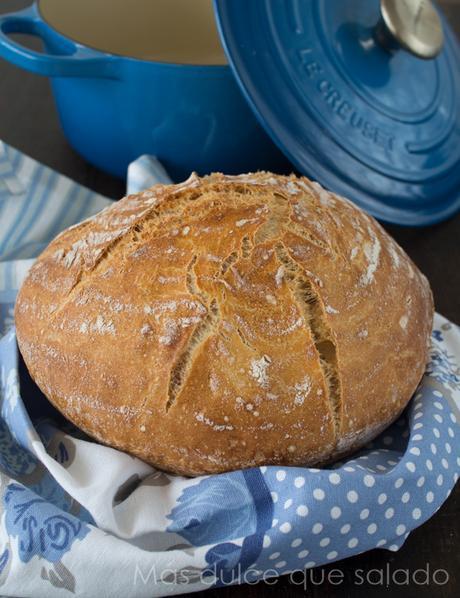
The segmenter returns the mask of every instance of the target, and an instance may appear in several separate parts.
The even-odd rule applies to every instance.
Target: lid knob
[[[382,46],[390,52],[402,48],[416,56],[423,59],[431,59],[438,55],[442,49],[444,38],[440,17],[430,0],[381,0],[380,4],[381,18],[375,29],[375,37]]]

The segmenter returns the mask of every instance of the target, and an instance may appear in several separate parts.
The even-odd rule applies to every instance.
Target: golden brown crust
[[[233,177],[216,174],[201,179],[195,175],[181,185],[158,185],[140,194],[129,196],[87,221],[65,231],[50,244],[32,268],[20,292],[16,307],[18,344],[31,375],[53,404],[77,425],[101,442],[127,451],[159,467],[191,476],[265,464],[314,464],[327,462],[366,443],[397,417],[413,393],[425,369],[433,312],[429,283],[400,248],[375,221],[348,202],[306,179],[260,173]]]

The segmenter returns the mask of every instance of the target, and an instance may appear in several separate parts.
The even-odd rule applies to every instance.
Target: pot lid
[[[441,221],[460,209],[460,51],[458,43],[447,22],[427,0],[252,0],[214,0],[216,16],[224,48],[235,75],[252,108],[268,133],[299,170],[335,192],[343,194],[381,220],[404,225],[426,225]]]

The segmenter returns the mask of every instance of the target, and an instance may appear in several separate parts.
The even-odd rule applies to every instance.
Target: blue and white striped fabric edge
[[[111,203],[109,199],[98,194],[74,182],[0,141],[0,262],[36,257],[48,243],[53,238],[63,229],[96,213]]]

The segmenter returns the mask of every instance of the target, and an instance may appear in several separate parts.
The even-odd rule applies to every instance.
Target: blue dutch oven
[[[34,73],[50,77],[56,103],[64,133],[75,150],[93,164],[116,176],[125,177],[128,164],[142,154],[152,154],[158,157],[174,180],[184,180],[193,170],[202,174],[214,171],[233,173],[259,169],[286,170],[288,162],[260,125],[244,98],[228,64],[215,65],[173,64],[111,54],[77,43],[50,26],[41,15],[39,1],[26,10],[12,14],[0,15],[0,56],[16,65]],[[12,32],[36,35],[43,41],[45,53],[36,52],[20,44],[11,37]]]
[[[28,70],[50,77],[64,131],[74,148],[92,163],[113,174],[124,176],[128,163],[143,153],[156,155],[175,180],[184,179],[193,169],[202,174],[215,170],[233,173],[262,169],[284,172],[291,165],[328,188],[344,195],[381,220],[399,224],[423,226],[444,220],[460,209],[460,52],[458,43],[446,20],[429,0],[187,0],[40,0],[30,10],[0,17],[0,56]],[[38,53],[19,45],[8,35],[14,32],[32,33],[43,40],[46,54]],[[191,54],[211,33],[222,60],[191,59]],[[177,49],[181,59],[155,52],[148,56],[134,49],[140,35],[149,44]],[[135,9],[139,20],[123,18]],[[74,27],[85,8],[86,20]],[[188,31],[195,41],[188,45]],[[58,10],[61,20],[53,18]]]

